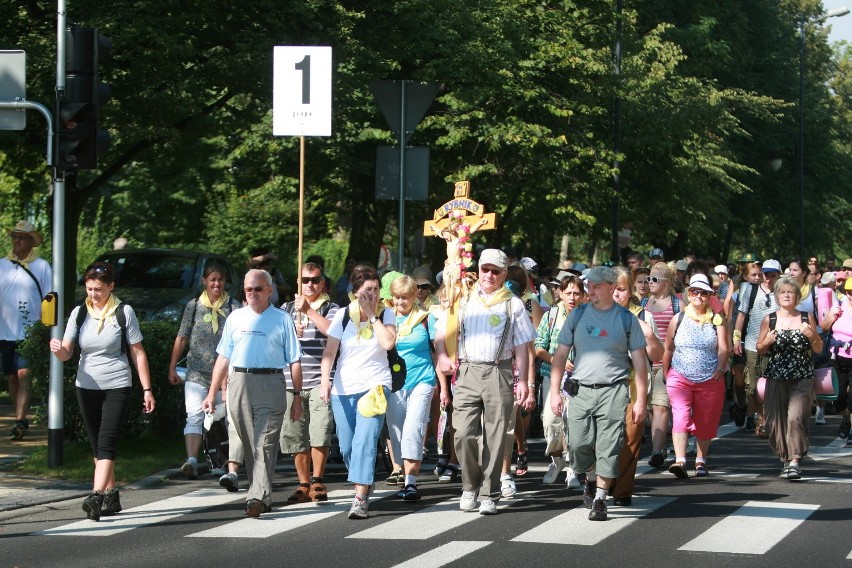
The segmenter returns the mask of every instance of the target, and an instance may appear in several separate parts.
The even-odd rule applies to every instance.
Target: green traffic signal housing
[[[109,100],[111,93],[110,86],[100,82],[98,76],[99,64],[111,56],[111,42],[109,38],[100,35],[97,29],[72,26],[66,30],[66,50],[65,89],[59,96],[57,103],[54,166],[60,170],[93,169],[97,167],[97,159],[109,146],[109,134],[99,126],[98,121],[101,108]]]

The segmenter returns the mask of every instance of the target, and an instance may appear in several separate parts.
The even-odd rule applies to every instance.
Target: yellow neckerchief
[[[15,256],[13,251],[9,252],[6,258],[13,262],[20,264],[24,268],[28,268],[29,264],[39,258],[32,249],[27,257],[23,259],[19,259]]]
[[[484,304],[486,308],[489,308],[500,303],[508,301],[514,297],[514,294],[507,288],[503,286],[500,287],[489,296],[478,286],[476,296],[480,302]]]
[[[348,309],[350,317],[356,329],[356,338],[360,341],[361,338],[368,340],[373,337],[373,331],[371,325],[369,324],[365,327],[361,328],[361,310],[358,299],[351,301]]]
[[[408,335],[414,330],[415,326],[422,322],[429,314],[429,312],[414,308],[409,313],[406,319],[399,327],[397,337],[397,342],[399,341],[400,337]]]
[[[685,310],[684,309],[686,316],[700,324],[707,324],[720,325],[722,322],[716,323],[716,319],[721,319],[721,317],[714,313],[708,306],[704,314],[698,314],[692,304],[688,304]]]
[[[318,295],[316,300],[310,302],[310,307],[316,311],[318,311],[324,303],[330,301],[329,295],[325,293]]]
[[[97,333],[99,334],[103,329],[105,321],[110,317],[114,317],[115,312],[121,301],[113,294],[111,294],[100,314],[96,314],[94,306],[90,297],[86,297],[85,304],[88,313],[93,319],[98,320],[98,324]]]
[[[206,290],[204,290],[199,298],[199,302],[204,307],[211,310],[210,321],[214,335],[218,332],[219,325],[218,318],[218,314],[226,318],[227,316],[221,308],[226,302],[228,297],[227,293],[222,293],[215,303],[211,302]]]
[[[807,298],[810,294],[811,285],[807,283],[804,283],[801,288],[801,300],[803,300]]]

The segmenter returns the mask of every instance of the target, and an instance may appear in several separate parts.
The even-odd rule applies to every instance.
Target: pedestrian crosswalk
[[[296,504],[277,507],[260,519],[239,518],[194,532],[193,515],[208,509],[242,501],[245,493],[227,493],[220,489],[208,488],[130,508],[113,517],[105,517],[99,522],[84,520],[31,533],[38,536],[90,537],[110,536],[167,522],[174,528],[176,538],[210,539],[215,538],[265,539],[336,518],[343,519],[351,501],[351,488],[330,491],[328,502]],[[399,503],[399,510],[392,515],[373,512],[370,520],[345,526],[353,531],[346,539],[381,541],[425,541],[435,538],[437,546],[396,566],[437,568],[451,559],[459,559],[494,543],[494,517],[458,510],[458,498],[454,497],[423,507]],[[765,502],[752,500],[745,502],[713,524],[684,535],[680,542],[671,542],[672,551],[756,555],[766,554],[812,517],[821,505],[795,502]],[[588,512],[576,498],[564,503],[568,508],[547,508],[554,514],[540,517],[534,525],[512,523],[499,542],[503,545],[526,543],[585,547],[594,546],[627,531],[636,531],[637,539],[643,536],[642,520],[650,515],[665,519],[664,509],[677,503],[679,497],[656,495],[635,495],[631,507],[610,506],[608,521],[591,523],[587,518]],[[553,497],[553,489],[543,488],[539,491],[519,492],[514,499],[500,501],[498,520],[513,517],[515,510],[535,508],[534,502]],[[396,489],[381,489],[372,494],[370,504],[374,505],[392,496]],[[702,518],[701,503],[693,502],[694,518]],[[485,531],[486,539],[475,538],[480,527]],[[380,510],[385,513],[396,503],[386,503]],[[177,529],[184,517],[188,531]],[[706,519],[717,519],[719,515],[709,514]],[[761,531],[751,530],[760,525]]]

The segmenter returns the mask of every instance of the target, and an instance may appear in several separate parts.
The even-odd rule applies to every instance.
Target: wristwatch
[[[302,394],[303,393],[299,390],[293,390],[292,393],[294,397],[297,396],[301,396]]]
[[[374,316],[371,317],[369,321],[370,321],[370,325],[371,324],[377,323],[375,322],[378,321],[378,317],[374,315]]]

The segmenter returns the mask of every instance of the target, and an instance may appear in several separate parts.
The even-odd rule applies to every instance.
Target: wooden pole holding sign
[[[299,169],[299,204],[297,265],[296,269],[297,293],[301,294],[301,272],[303,248],[305,193],[304,187],[305,157],[305,136],[331,136],[331,85],[332,51],[330,46],[275,46],[273,64],[273,136],[300,136]]]

